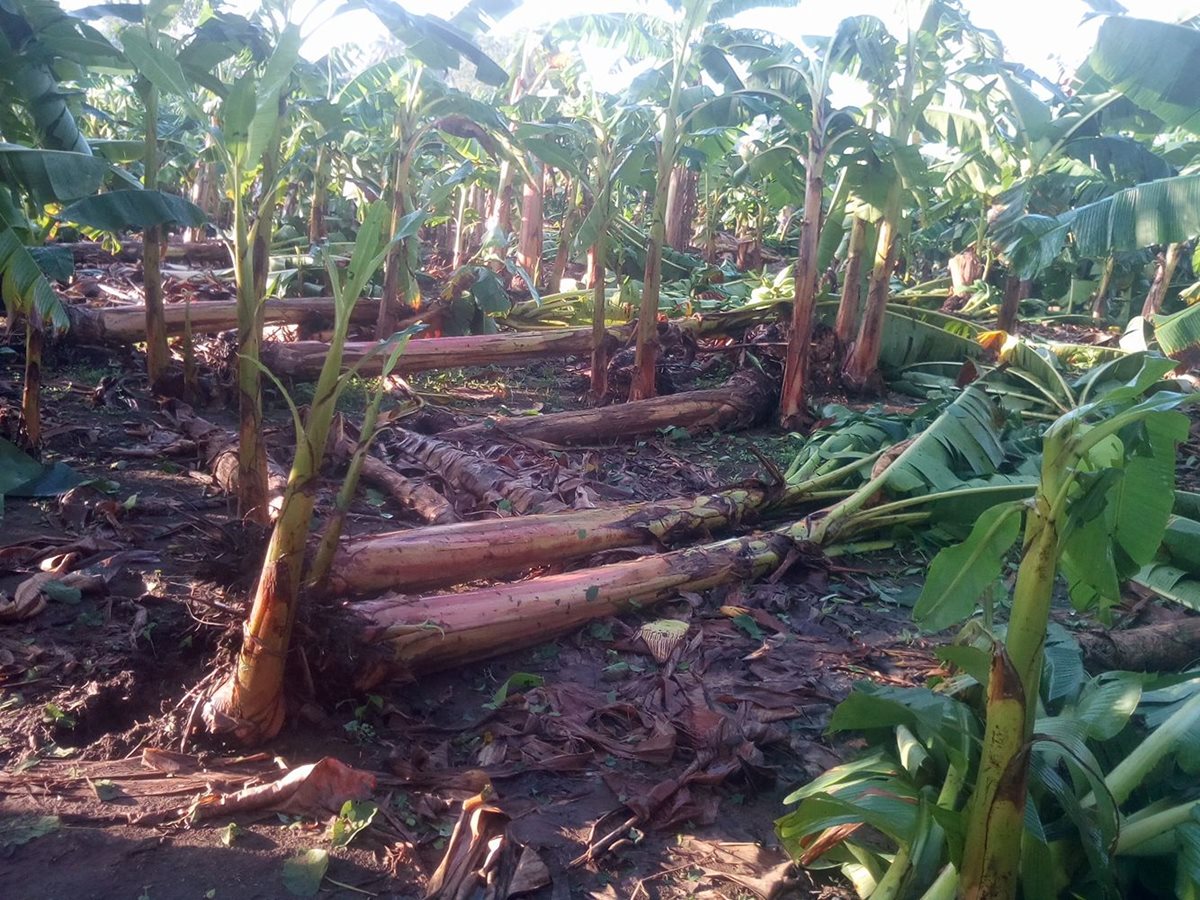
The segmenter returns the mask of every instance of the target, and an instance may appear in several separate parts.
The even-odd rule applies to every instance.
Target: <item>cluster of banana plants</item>
[[[862,734],[871,750],[794,792],[787,801],[799,805],[778,822],[780,836],[799,861],[815,867],[840,866],[863,897],[983,897],[1132,896],[1145,889],[1190,898],[1200,887],[1200,793],[1195,791],[1200,727],[1200,671],[1168,676],[1113,672],[1085,678],[1078,646],[1050,614],[1060,583],[1072,608],[1108,619],[1128,579],[1146,579],[1172,559],[1190,565],[1194,524],[1174,515],[1175,448],[1187,435],[1187,418],[1178,410],[1195,398],[1164,381],[1174,362],[1139,354],[1104,367],[1074,389],[1075,406],[1055,419],[1041,436],[1040,465],[1033,496],[992,505],[977,518],[966,539],[937,553],[913,613],[918,624],[932,631],[959,625],[959,638],[938,651],[949,674],[920,689],[861,685],[834,711],[830,732]],[[1012,556],[1016,556],[1015,576],[1006,577]]]

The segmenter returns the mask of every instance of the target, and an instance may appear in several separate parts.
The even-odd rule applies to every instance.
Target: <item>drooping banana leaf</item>
[[[65,208],[58,216],[66,221],[106,231],[118,231],[174,224],[194,227],[204,224],[206,217],[202,209],[184,198],[154,190],[122,190],[108,192],[85,198]]]
[[[0,438],[0,515],[3,514],[5,497],[44,497],[60,495],[83,481],[83,476],[62,462],[44,464],[34,459],[7,440]]]
[[[1092,69],[1138,105],[1162,119],[1164,123],[1196,132],[1200,130],[1200,82],[1195,77],[1200,65],[1200,31],[1190,27],[1125,16],[1111,16],[1102,23],[1090,60]]]
[[[913,363],[935,361],[960,362],[981,357],[985,351],[976,339],[981,330],[975,324],[944,314],[898,305],[887,307],[879,358],[881,367],[887,372],[897,371]]]
[[[1060,412],[1064,412],[1075,406],[1075,395],[1064,378],[1057,359],[1049,349],[1017,336],[1001,331],[990,331],[979,335],[978,340],[981,345],[995,352],[999,361],[1010,366],[1010,374],[1024,381],[1049,397]]]
[[[1154,336],[1162,351],[1167,355],[1174,358],[1180,358],[1185,351],[1200,347],[1200,304],[1196,304],[1174,314],[1154,317]]]
[[[1200,174],[1188,174],[1138,184],[1097,201],[1076,207],[1056,217],[1026,215],[1014,223],[1007,250],[1024,277],[1031,277],[1057,257],[1070,237],[1078,256],[1102,259],[1114,252],[1139,250],[1144,247],[1187,240],[1200,233]]]
[[[1187,608],[1200,612],[1200,581],[1195,580],[1188,572],[1170,564],[1154,562],[1144,567],[1132,577],[1132,581],[1164,598],[1175,602]]]
[[[0,219],[0,295],[10,318],[33,309],[42,320],[56,330],[65,330],[69,324],[63,304],[38,265],[37,261],[23,245],[4,219]]]
[[[967,387],[887,470],[886,488],[894,494],[910,495],[952,490],[963,485],[964,479],[990,475],[998,471],[1006,457],[1001,441],[1002,416],[983,386],[977,383]]]
[[[467,33],[435,16],[410,13],[390,0],[354,0],[346,8],[350,9],[359,8],[368,10],[378,18],[388,30],[406,45],[408,52],[429,66],[440,69],[456,69],[463,59],[475,65],[475,76],[485,84],[500,86],[508,81],[508,73],[476,44]]]
[[[0,142],[0,183],[14,188],[18,194],[27,194],[35,203],[70,202],[96,193],[113,167],[101,158],[77,152],[39,149]]]

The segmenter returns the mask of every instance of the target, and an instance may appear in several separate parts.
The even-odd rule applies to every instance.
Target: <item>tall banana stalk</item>
[[[794,293],[791,324],[785,362],[779,414],[781,427],[792,429],[801,427],[806,417],[806,389],[818,284],[818,256],[824,213],[825,166],[829,150],[829,111],[826,100],[831,65],[834,60],[831,53],[810,61],[805,77],[812,99],[812,125],[808,133],[805,197],[794,276]]]
[[[281,507],[268,547],[243,635],[243,644],[229,676],[211,695],[203,712],[210,731],[229,734],[247,744],[271,738],[282,726],[285,714],[284,691],[285,665],[302,584],[304,556],[316,497],[315,491],[336,404],[352,373],[342,373],[341,356],[354,304],[391,249],[400,240],[414,233],[424,214],[409,217],[389,242],[384,234],[390,211],[382,203],[371,206],[359,231],[348,270],[341,272],[331,256],[326,255],[326,269],[337,300],[332,340],[306,422],[302,424],[297,409],[292,408],[296,434],[296,450]]]
[[[150,226],[144,230],[143,264],[143,283],[145,302],[145,328],[147,372],[152,389],[161,389],[170,359],[165,324],[161,261],[164,230],[162,226]],[[140,78],[138,85],[145,109],[143,164],[143,184],[146,190],[156,190],[160,165],[157,136],[159,90],[150,82]]]
[[[1127,556],[1140,566],[1153,557],[1172,505],[1171,479],[1161,475],[1173,471],[1175,445],[1187,435],[1186,419],[1170,410],[1197,398],[1163,391],[1133,403],[1146,387],[1171,368],[1170,361],[1150,360],[1136,381],[1061,417],[1044,435],[1041,480],[1035,497],[1024,507],[1025,531],[1005,643],[996,647],[989,688],[983,754],[969,814],[960,894],[967,898],[1009,898],[1016,897],[1024,823],[1030,751],[1051,601],[1060,560],[1065,568],[1075,601],[1116,602],[1117,573],[1109,545],[1115,539]],[[999,515],[978,541],[987,544],[1000,529],[1000,518],[1020,515],[1016,508]],[[1104,478],[1123,469],[1125,478]]]
[[[648,237],[642,296],[639,311],[633,376],[628,399],[636,400],[654,397],[657,392],[656,372],[658,352],[657,335],[657,319],[660,302],[662,278],[662,254],[666,239],[666,219],[672,171],[677,161],[681,144],[680,121],[685,76],[691,62],[695,35],[701,28],[712,3],[690,2],[684,4],[682,23],[675,31],[669,100],[661,121],[661,134],[658,147],[655,186]]]

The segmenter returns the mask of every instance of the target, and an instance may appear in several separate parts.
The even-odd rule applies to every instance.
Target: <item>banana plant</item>
[[[877,221],[874,257],[858,333],[843,363],[843,381],[850,390],[867,391],[874,389],[878,380],[878,360],[893,269],[898,258],[907,197],[915,193],[919,198],[929,178],[926,164],[912,141],[929,108],[941,100],[952,78],[954,58],[977,39],[977,32],[956,6],[938,0],[909,4],[906,34],[896,64],[870,68],[871,88],[879,98],[875,111],[878,136],[871,139],[879,149],[875,155],[890,162],[891,176],[866,183],[859,207],[872,210],[868,218]]]
[[[1196,123],[1184,67],[1175,52],[1200,53],[1200,32],[1190,25],[1177,25],[1112,15],[1103,21],[1089,61],[1090,76],[1076,105],[1094,110],[1069,136],[1070,140],[1056,147],[1060,155],[1094,170],[1091,180],[1111,185],[1099,194],[1076,187],[1076,196],[1068,209],[1051,210],[1049,215],[1002,216],[993,225],[1025,278],[1047,268],[1067,245],[1077,257],[1110,260],[1113,254],[1157,246],[1165,247],[1143,310],[1147,317],[1157,315],[1180,252],[1179,243],[1200,234],[1193,210],[1198,190],[1194,173]],[[1166,326],[1163,347],[1173,355],[1183,353],[1194,341],[1196,328],[1182,320]],[[1114,123],[1132,130],[1137,139],[1099,134],[1095,127],[1113,110],[1122,110],[1122,104],[1143,109],[1142,117],[1113,113]],[[1162,133],[1174,128],[1168,143],[1161,140]]]
[[[798,428],[806,417],[806,385],[821,263],[821,247],[825,225],[825,174],[828,158],[839,142],[852,137],[859,124],[853,116],[833,109],[830,100],[830,79],[837,73],[873,71],[888,68],[895,45],[880,21],[872,17],[856,17],[843,21],[834,37],[791,48],[783,58],[759,58],[752,67],[753,74],[797,103],[791,122],[807,119],[804,199],[794,276],[794,295],[779,414],[784,428]],[[830,213],[844,212],[846,180],[841,178],[830,202]],[[773,150],[791,150],[785,144]]]
[[[15,197],[39,209],[47,204],[71,204],[57,213],[60,219],[116,230],[132,227],[158,227],[170,222],[196,224],[204,219],[200,211],[186,201],[152,190],[143,190],[129,174],[94,155],[56,85],[47,63],[54,60],[119,62],[119,54],[95,29],[65,14],[53,3],[37,3],[0,10],[0,42],[11,51],[14,62],[8,79],[0,81],[0,105],[11,112],[3,120],[8,131],[19,118],[10,111],[22,106],[27,107],[34,127],[12,136],[42,144],[42,148],[8,143],[0,144],[0,221],[5,249],[0,275],[5,281],[4,301],[10,315],[26,320],[26,375],[23,387],[21,436],[31,449],[40,442],[40,406],[38,402],[44,323],[49,323],[56,332],[67,327],[66,311],[19,238],[21,233],[32,235],[26,215],[12,202]],[[97,193],[106,182],[116,180],[126,189]]]
[[[368,208],[358,233],[348,266],[344,270],[327,250],[323,255],[335,302],[333,333],[306,421],[289,399],[296,435],[296,449],[282,503],[273,529],[245,628],[243,644],[230,674],[207,699],[203,716],[211,732],[226,734],[243,743],[255,744],[275,736],[285,719],[284,670],[304,578],[305,548],[312,520],[318,479],[337,402],[358,368],[342,372],[342,356],[353,308],[394,245],[416,233],[424,217],[423,210],[410,214],[389,238],[390,207],[379,201]],[[408,334],[398,334],[390,350],[403,346]]]
[[[656,396],[657,324],[662,278],[662,251],[666,241],[666,216],[670,174],[677,163],[681,142],[679,125],[686,82],[700,34],[713,6],[712,0],[687,0],[673,5],[674,20],[668,30],[670,58],[666,66],[669,88],[661,115],[656,151],[655,184],[648,233],[647,255],[639,313],[633,378],[629,397],[630,401]]]
[[[146,362],[149,379],[153,388],[163,390],[170,358],[163,307],[162,246],[165,235],[164,223],[144,224],[143,263],[143,283],[146,324]],[[147,47],[158,53],[164,53],[169,31],[178,11],[175,0],[151,0],[147,2],[112,4],[79,10],[74,14],[86,18],[118,18],[128,24],[120,33],[122,46],[131,45],[132,58],[137,58]],[[141,158],[143,188],[148,191],[157,191],[161,166],[159,127],[159,88],[143,74],[134,78],[134,89],[143,106],[143,149]],[[202,223],[189,216],[189,220],[177,219],[178,224],[196,226]],[[123,54],[125,63],[136,69],[129,54]],[[74,221],[95,226],[86,216]]]
[[[197,60],[227,60],[238,48],[199,32],[176,54],[127,32],[123,51],[140,73],[159,92],[172,94],[196,122],[216,122],[209,133],[222,166],[233,208],[232,251],[238,306],[238,354],[239,436],[238,499],[239,513],[249,520],[266,524],[269,518],[259,355],[267,260],[274,211],[279,189],[276,177],[281,130],[281,104],[299,54],[302,26],[289,23],[280,31],[266,60],[256,61],[236,75],[232,83],[212,83],[220,100],[211,116],[196,99],[197,80],[188,76]]]
[[[508,82],[508,73],[479,47],[464,30],[433,16],[412,14],[389,0],[355,0],[349,8],[361,7],[372,12],[391,33],[407,47],[409,56],[400,66],[393,66],[388,90],[394,100],[391,142],[392,152],[385,181],[392,208],[393,227],[419,207],[414,194],[412,171],[417,155],[427,147],[439,128],[495,146],[495,141],[488,136],[504,128],[504,121],[496,109],[448,86],[442,75],[466,63],[473,64],[475,76],[483,83],[494,86]],[[405,307],[418,308],[420,303],[414,275],[420,264],[417,244],[406,241],[394,249],[386,267],[377,330],[380,339],[394,331]],[[461,25],[476,22],[484,3],[469,3],[455,18]]]
[[[1118,897],[1140,895],[1190,897],[1200,886],[1200,856],[1191,850],[1200,828],[1194,778],[1198,760],[1188,734],[1200,721],[1200,671],[1154,677],[1132,672],[1107,672],[1087,678],[1078,644],[1062,626],[1052,626],[1047,639],[1048,657],[1034,742],[1030,748],[1030,801],[1026,808],[1023,857],[1019,878],[1023,897],[1048,900],[1064,895]],[[792,793],[785,802],[798,805],[776,824],[785,847],[801,864],[814,869],[839,868],[861,896],[879,900],[904,896],[941,900],[970,895],[960,877],[964,806],[979,759],[984,724],[974,697],[991,684],[987,656],[979,641],[964,635],[962,642],[938,651],[943,663],[961,672],[925,687],[903,688],[865,683],[857,685],[831,717],[829,732],[866,739],[867,751]],[[1136,789],[1136,810],[1119,811]]]
[[[1116,844],[1119,852],[1162,847],[1176,828],[1189,824],[1197,803],[1155,804],[1124,815],[1116,811],[1139,787],[1157,777],[1156,766],[1185,748],[1184,737],[1200,720],[1200,699],[1179,704],[1165,720],[1099,782],[1092,753],[1079,739],[1115,737],[1138,702],[1127,679],[1112,689],[1098,685],[1076,694],[1074,708],[1088,728],[1076,730],[1038,718],[1039,694],[1045,708],[1062,700],[1062,647],[1047,643],[1051,595],[1060,570],[1075,608],[1105,613],[1119,598],[1119,584],[1155,558],[1172,510],[1175,445],[1186,436],[1186,420],[1176,409],[1193,398],[1173,392],[1159,381],[1173,366],[1170,360],[1140,355],[1112,364],[1077,386],[1085,402],[1060,417],[1044,433],[1040,479],[1032,499],[999,503],[982,512],[965,542],[944,549],[935,559],[913,614],[923,626],[936,630],[966,620],[982,605],[984,618],[974,624],[978,647],[946,649],[942,655],[986,688],[985,702],[977,712],[961,699],[921,689],[860,688],[834,717],[831,728],[873,731],[878,752],[836,769],[791,797],[802,805],[779,822],[781,837],[802,862],[844,863],[865,897],[1014,897],[1022,879],[1027,897],[1050,897],[1085,872],[1078,860],[1095,865],[1110,852],[1104,843],[1133,829],[1135,837]],[[1040,824],[1034,831],[1026,800],[1031,783],[1039,807],[1046,794],[1080,830],[1080,854],[1055,848]],[[995,595],[1005,561],[1025,520],[1025,531],[1008,623],[996,625]],[[884,859],[852,837],[858,823],[873,825],[894,840],[899,850]],[[1122,382],[1132,363],[1140,364],[1136,374]],[[893,502],[882,511],[910,508]],[[1110,722],[1114,706],[1126,712]],[[1070,774],[1066,785],[1056,767]]]
[[[522,124],[515,132],[516,139],[528,152],[571,176],[583,185],[590,200],[590,207],[571,240],[575,256],[588,255],[592,266],[592,306],[593,348],[591,370],[591,396],[597,403],[608,394],[607,369],[608,360],[606,271],[615,249],[616,195],[620,185],[634,173],[640,173],[651,152],[647,139],[652,126],[645,109],[620,102],[617,98],[586,89],[581,79],[570,77],[579,73],[563,73],[582,96],[576,104],[565,109],[560,121],[550,124]]]

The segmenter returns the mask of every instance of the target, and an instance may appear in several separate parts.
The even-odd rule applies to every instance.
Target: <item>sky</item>
[[[1084,21],[1091,8],[1082,0],[964,0],[964,4],[976,25],[996,32],[1005,47],[1007,59],[1020,63],[1057,82],[1062,74],[1072,72],[1086,57],[1094,41],[1100,19]],[[832,34],[843,17],[868,13],[882,18],[899,37],[903,32],[903,0],[798,0],[792,8],[765,8],[739,17],[734,24],[774,31],[793,42],[805,35]],[[317,6],[319,10],[309,18],[304,55],[313,60],[325,54],[333,46],[352,43],[368,46],[377,42],[383,32],[376,18],[362,11],[330,16],[326,11],[341,5],[337,0],[294,0],[294,17],[301,17]],[[497,32],[517,33],[550,19],[576,13],[633,9],[639,0],[527,0],[520,9],[498,26]],[[1200,0],[1118,0],[1132,16],[1173,22],[1200,14]],[[400,4],[413,13],[427,13],[449,18],[465,0],[399,0]],[[226,0],[227,5],[243,12],[258,6],[260,0]],[[619,78],[605,83],[593,72],[598,88],[617,92],[624,87]],[[88,6],[97,0],[60,0],[66,9]],[[595,53],[596,61],[609,62],[604,53]]]
[[[1093,44],[1099,20],[1083,21],[1091,8],[1082,0],[964,0],[964,4],[976,25],[996,32],[1006,49],[1008,58],[1055,80],[1081,63]],[[793,8],[767,8],[740,17],[735,23],[774,31],[793,41],[804,35],[832,34],[840,20],[850,15],[871,14],[881,17],[898,35],[903,27],[902,4],[894,0],[799,0]],[[611,11],[632,6],[632,0],[527,0],[522,9],[500,24],[499,31],[520,31],[541,20],[575,11]],[[371,40],[379,26],[367,12],[340,15],[320,27],[307,44],[304,55],[317,57],[332,45]],[[1200,0],[1120,0],[1132,16],[1175,22],[1189,15],[1200,14]],[[461,4],[455,0],[400,0],[408,10],[447,17]],[[621,85],[605,85],[617,90]]]

